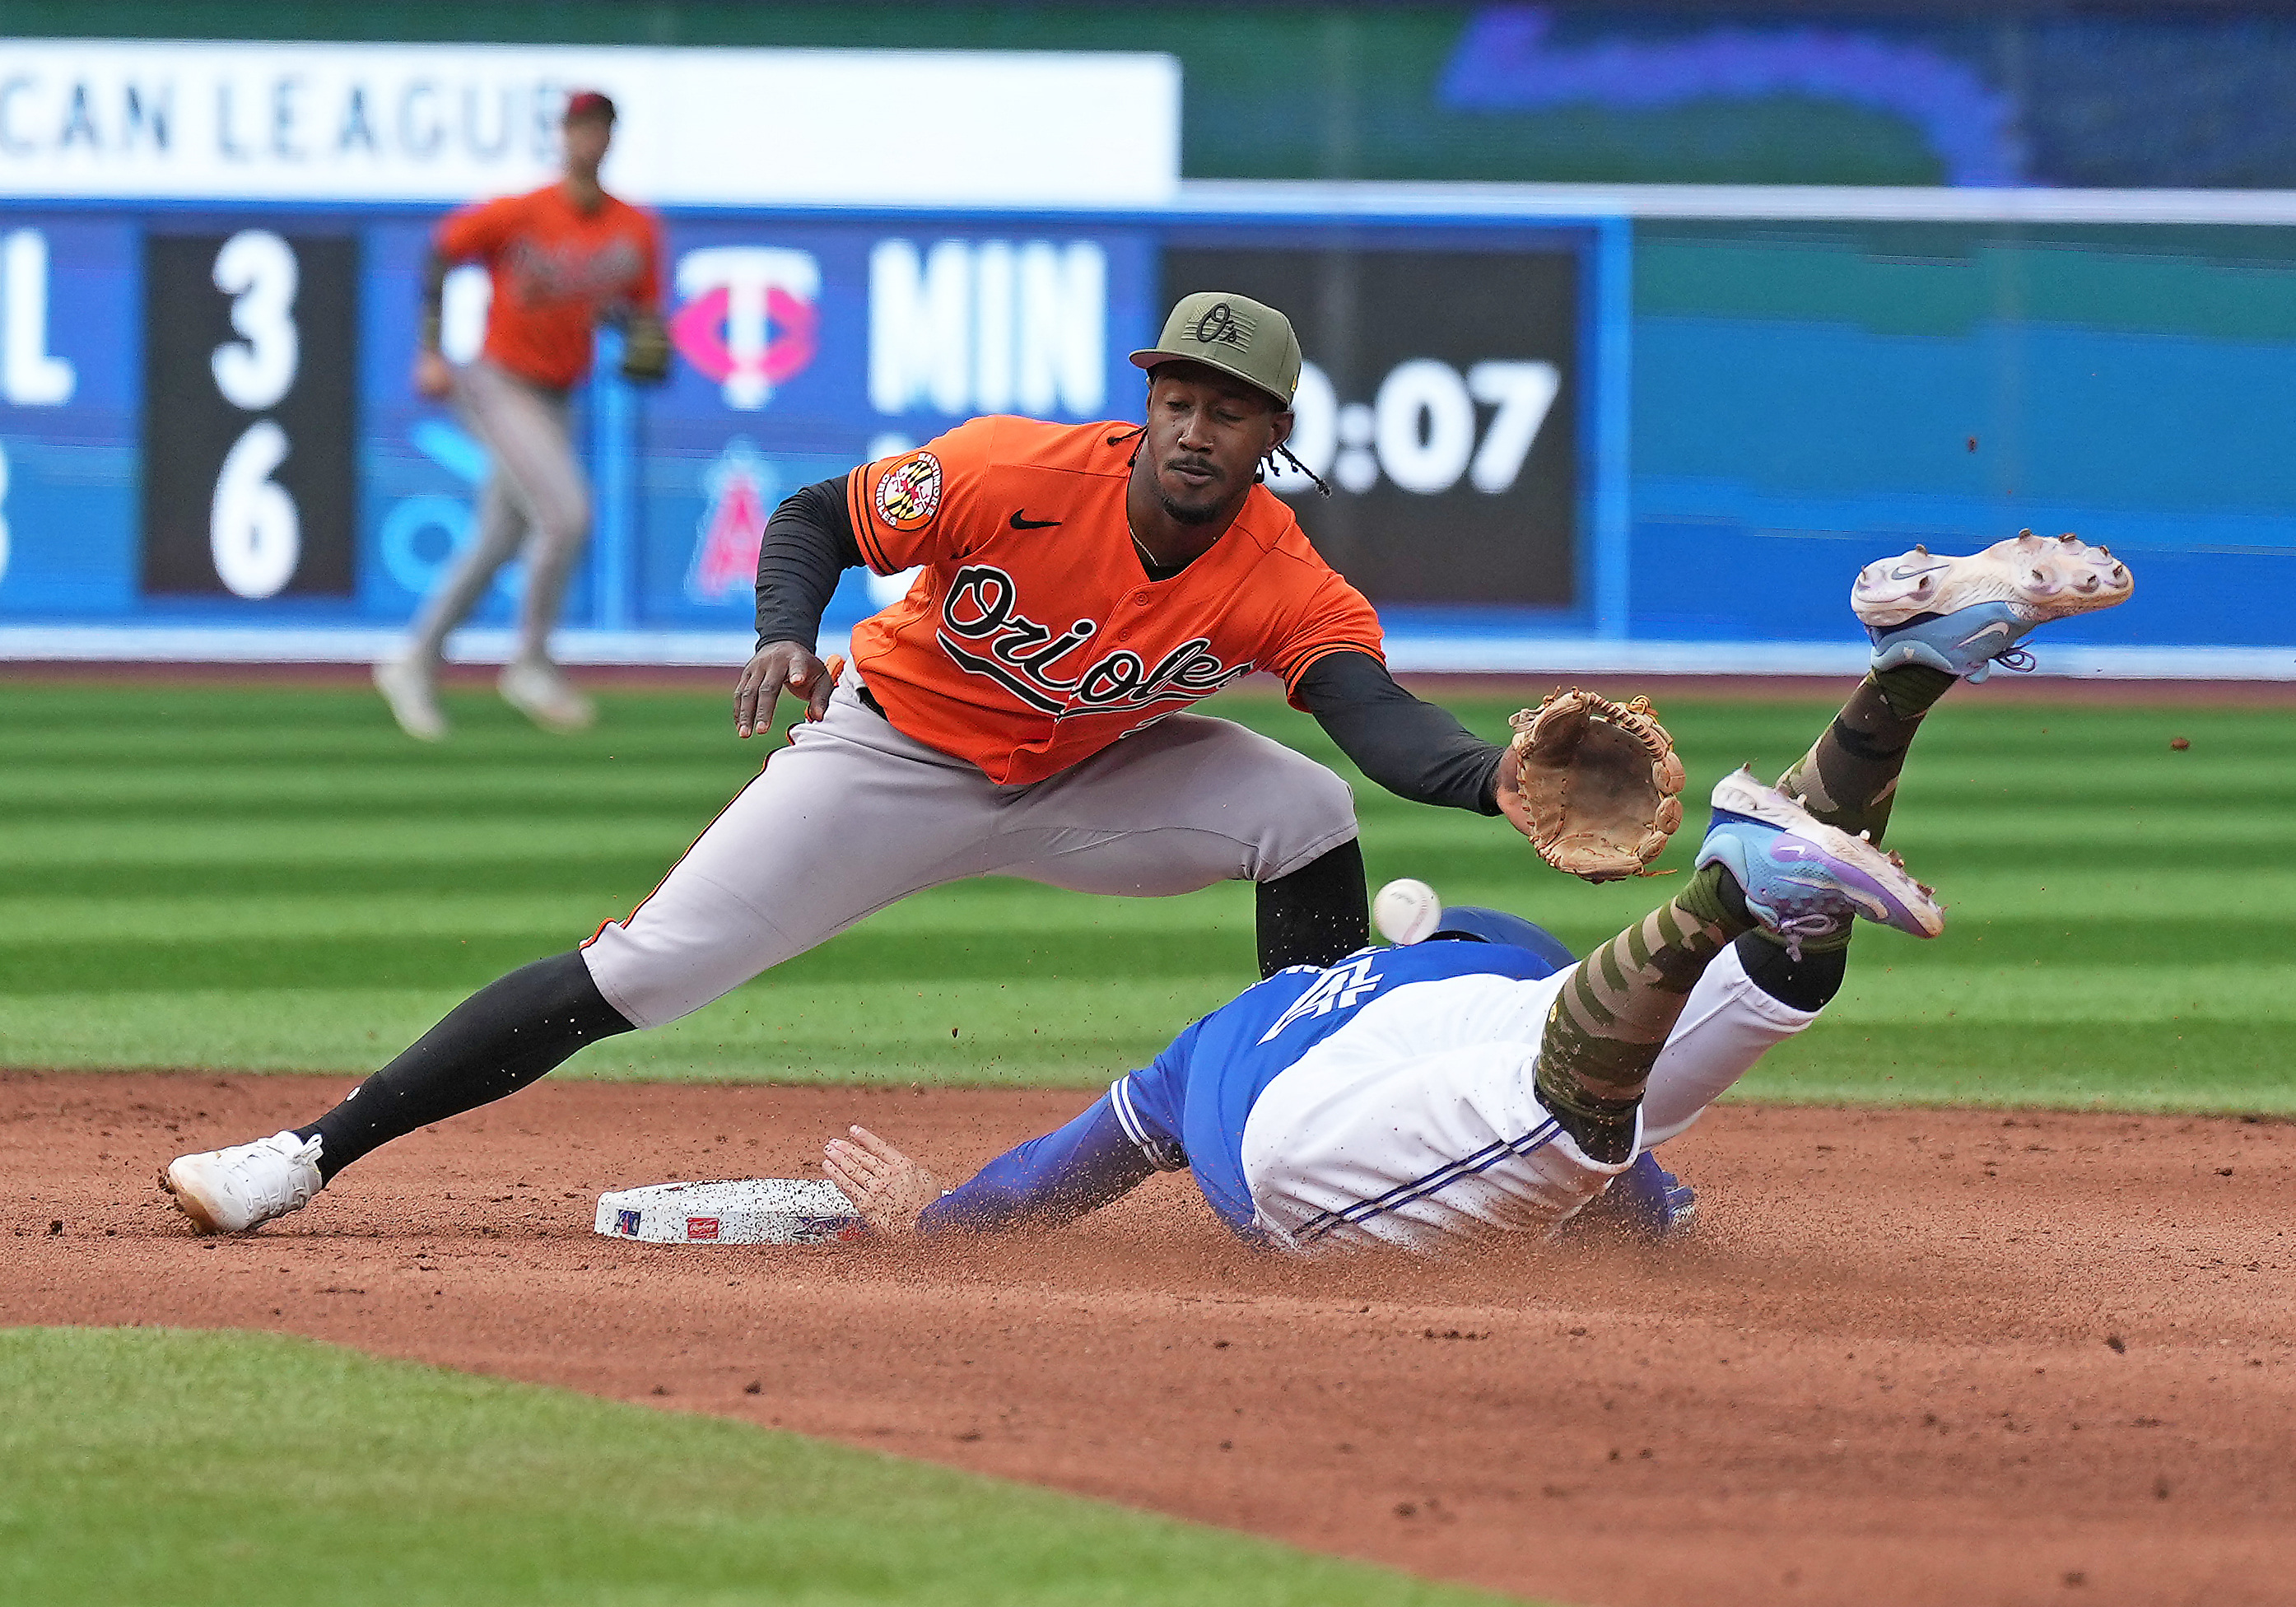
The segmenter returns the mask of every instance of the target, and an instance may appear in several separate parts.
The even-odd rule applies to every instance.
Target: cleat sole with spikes
[[[2042,538],[2029,529],[1973,554],[1956,557],[1931,553],[1921,545],[1897,558],[1873,563],[1861,570],[1852,588],[1852,611],[1870,629],[1887,630],[1924,615],[1944,615],[1986,603],[2005,604],[2009,613],[2028,627],[2117,605],[2133,594],[2133,575],[2106,547],[2090,545],[2070,534]]]

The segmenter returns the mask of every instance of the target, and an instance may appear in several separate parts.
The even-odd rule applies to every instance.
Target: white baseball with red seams
[[[1372,907],[1373,922],[1377,931],[1393,944],[1408,945],[1423,941],[1436,931],[1442,911],[1441,900],[1431,885],[1416,879],[1402,878],[1385,883],[1375,896]]]

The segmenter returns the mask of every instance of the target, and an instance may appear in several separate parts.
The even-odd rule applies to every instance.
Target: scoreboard
[[[258,225],[222,234],[148,233],[144,243],[142,589],[148,597],[227,594],[253,601],[285,594],[353,596],[357,237],[344,234],[287,234]]]
[[[691,209],[666,211],[665,314],[676,352],[669,383],[639,390],[618,378],[611,332],[574,414],[595,492],[593,542],[569,596],[566,624],[626,632],[727,632],[748,627],[758,536],[771,508],[795,489],[989,412],[1077,421],[1139,418],[1144,387],[1126,354],[1152,341],[1168,301],[1192,288],[1234,288],[1291,310],[1307,345],[1295,446],[1333,489],[1328,501],[1294,472],[1270,478],[1328,555],[1378,603],[1428,619],[1455,613],[1584,629],[1590,619],[1596,385],[1589,357],[1595,228],[1530,223],[1467,237],[1299,222],[1038,214],[808,214]],[[437,207],[99,203],[14,210],[0,227],[0,623],[393,628],[405,621],[472,528],[487,451],[452,411],[412,391],[419,271]],[[470,267],[450,277],[444,317],[449,357],[474,356],[485,325],[486,277]],[[904,586],[849,574],[824,624],[843,629]],[[480,611],[480,624],[509,619],[519,580],[513,565]]]

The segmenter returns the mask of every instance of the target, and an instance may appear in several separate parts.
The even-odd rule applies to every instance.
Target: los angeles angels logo
[[[1054,717],[1145,708],[1159,702],[1202,699],[1250,672],[1250,665],[1225,666],[1210,650],[1210,638],[1199,636],[1173,648],[1152,666],[1138,654],[1124,649],[1103,656],[1074,677],[1063,677],[1055,668],[1061,660],[1095,639],[1100,622],[1078,618],[1058,632],[1029,618],[1019,607],[1016,584],[1008,573],[992,565],[971,565],[958,570],[942,605],[939,642],[950,659],[964,670],[993,679],[1030,707]]]
[[[705,510],[697,528],[695,545],[685,585],[687,596],[696,603],[713,603],[750,595],[754,586],[760,544],[776,485],[773,470],[748,440],[737,438],[728,443],[704,477]]]

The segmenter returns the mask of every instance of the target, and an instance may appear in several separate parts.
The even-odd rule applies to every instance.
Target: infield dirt
[[[548,1084],[385,1150],[299,1215],[242,1240],[197,1239],[151,1185],[169,1155],[275,1130],[339,1097],[346,1078],[0,1073],[0,1173],[10,1180],[0,1323],[235,1326],[293,1332],[375,1352],[783,1427],[1078,1492],[1525,1595],[1614,1607],[1726,1603],[2287,1603],[2296,1586],[2296,1125],[2109,1115],[1726,1106],[1665,1153],[1701,1189],[1701,1230],[1678,1248],[1585,1237],[1434,1269],[1383,1259],[1298,1267],[1235,1247],[1180,1179],[1157,1179],[1123,1205],[1062,1235],[904,1255],[881,1249],[652,1248],[596,1238],[591,1212],[601,1189],[680,1177],[817,1174],[820,1141],[857,1119],[952,1177],[1081,1105],[1075,1093]]]

